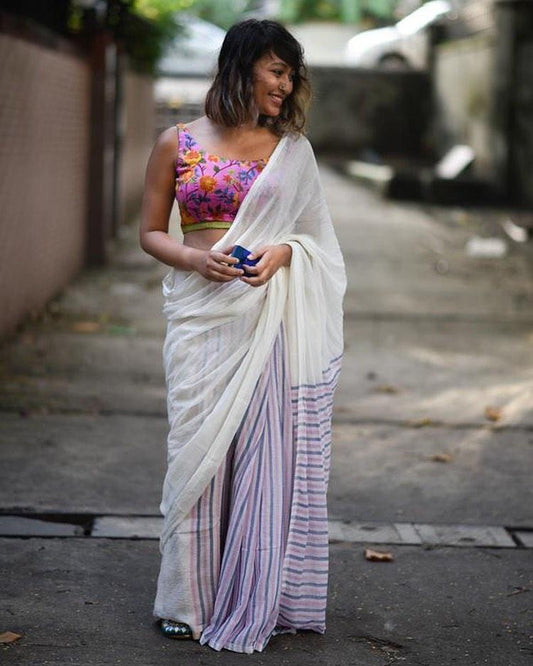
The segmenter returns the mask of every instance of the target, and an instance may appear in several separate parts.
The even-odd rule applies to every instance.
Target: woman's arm
[[[174,161],[176,157],[176,136],[174,128],[170,128],[160,135],[151,153],[146,170],[145,183],[141,214],[140,243],[142,249],[160,261],[170,266],[186,270],[195,270],[195,261],[201,251],[187,247],[170,237],[168,233],[169,219],[173,203],[174,193]]]
[[[168,234],[169,220],[175,194],[175,178],[174,167],[177,149],[176,132],[175,128],[169,128],[160,135],[153,149],[147,166],[141,216],[140,243],[142,249],[163,263],[182,270],[196,270],[209,280],[223,282],[242,276],[244,272],[226,265],[239,262],[224,252],[196,249],[185,245],[175,240]]]

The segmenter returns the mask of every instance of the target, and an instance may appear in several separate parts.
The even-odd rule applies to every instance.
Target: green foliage
[[[165,21],[177,12],[184,10],[188,10],[195,4],[196,0],[134,0],[133,5],[133,9],[135,13],[144,18],[155,22],[160,21]]]
[[[113,32],[115,38],[129,56],[132,66],[139,71],[154,73],[157,63],[167,43],[179,32],[180,28],[177,18],[179,11],[189,8],[195,0],[106,0],[103,11],[82,6],[71,0],[70,5],[70,12],[67,25],[69,32],[83,36],[90,36],[94,31],[103,29]]]

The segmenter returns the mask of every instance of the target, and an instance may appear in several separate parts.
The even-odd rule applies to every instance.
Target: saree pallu
[[[288,243],[292,249],[291,268],[281,268],[264,287],[253,288],[237,280],[227,283],[212,283],[198,274],[172,269],[163,281],[164,308],[168,321],[163,357],[166,375],[169,424],[167,469],[161,505],[164,521],[161,543],[162,559],[154,615],[189,623],[196,638],[214,648],[248,652],[262,649],[272,634],[304,628],[324,632],[328,551],[326,497],[329,468],[332,402],[342,354],[342,299],[345,288],[344,265],[319,182],[316,162],[307,138],[288,135],[281,140],[262,173],[253,183],[231,228],[213,249],[239,244],[254,250],[268,244]]]

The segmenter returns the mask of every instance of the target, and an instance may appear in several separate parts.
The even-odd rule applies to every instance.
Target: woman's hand
[[[290,265],[292,254],[292,249],[290,245],[286,244],[267,246],[263,247],[249,255],[247,259],[260,259],[258,263],[254,266],[246,266],[246,273],[250,274],[250,277],[245,276],[241,277],[241,280],[252,286],[256,287],[264,285],[276,273],[279,268]]]
[[[220,282],[228,282],[240,277],[244,274],[244,270],[233,268],[233,264],[239,263],[239,259],[229,256],[233,248],[229,247],[221,251],[205,250],[196,250],[193,268],[205,278],[211,281]]]

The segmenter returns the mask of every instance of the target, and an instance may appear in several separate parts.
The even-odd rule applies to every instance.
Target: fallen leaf
[[[448,463],[452,461],[453,459],[452,455],[448,453],[443,452],[441,453],[436,453],[429,457],[429,460],[436,462],[444,463]]]
[[[73,324],[71,329],[75,332],[80,333],[93,333],[98,331],[101,327],[100,323],[92,321],[81,321]]]
[[[430,426],[435,425],[435,421],[430,418],[425,417],[427,418],[422,418],[408,421],[407,424],[408,426],[417,428],[426,427]]]
[[[394,555],[390,552],[377,551],[369,548],[364,549],[364,555],[366,559],[370,561],[381,562],[389,562],[394,560]]]
[[[486,406],[484,412],[485,418],[490,421],[498,421],[502,418],[503,414],[503,409],[498,407],[490,406]]]
[[[0,644],[7,644],[12,643],[22,638],[22,635],[9,631],[5,632],[0,634]]]
[[[531,591],[531,588],[525,587],[518,587],[514,589],[514,591],[506,595],[508,596],[512,596],[523,593]]]
[[[394,394],[399,393],[400,389],[392,385],[388,384],[382,384],[374,387],[374,391],[376,392],[390,394]]]

